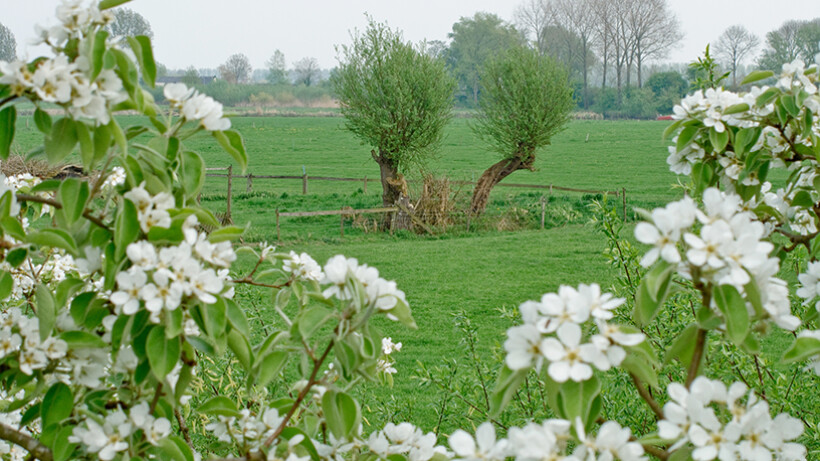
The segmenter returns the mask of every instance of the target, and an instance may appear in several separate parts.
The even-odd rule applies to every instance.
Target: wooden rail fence
[[[269,179],[302,180],[302,194],[307,196],[309,180],[324,181],[361,182],[363,186],[363,192],[367,194],[367,182],[380,182],[380,179],[364,177],[360,178],[333,177],[323,176],[308,176],[304,167],[302,175],[255,175],[251,173],[244,175],[233,175],[232,166],[224,167],[206,168],[206,171],[226,171],[226,173],[206,173],[206,177],[227,177],[227,192],[226,196],[227,204],[227,218],[231,220],[232,178],[245,178],[247,182],[246,193],[252,192],[254,179]],[[496,187],[519,188],[549,190],[550,196],[554,190],[579,193],[610,195],[621,198],[623,207],[623,219],[626,220],[626,191],[624,187],[619,191],[582,189],[555,185],[508,183],[497,183]],[[282,212],[276,211],[277,238],[279,238],[279,216],[285,216],[296,217],[341,215],[343,220],[344,216],[363,213],[377,213],[394,212],[399,210],[395,207],[355,210],[348,209],[338,210],[328,210],[308,212]],[[545,198],[541,197],[541,227],[544,228],[545,214]],[[461,185],[476,185],[474,181],[452,180],[450,184]],[[408,183],[418,182],[409,179]],[[343,236],[343,223],[341,230]]]

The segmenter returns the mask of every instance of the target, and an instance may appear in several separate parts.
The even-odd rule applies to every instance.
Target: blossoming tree
[[[194,200],[204,181],[204,161],[184,145],[190,136],[209,135],[243,167],[247,159],[240,135],[231,129],[219,103],[182,85],[166,85],[167,112],[156,105],[138,83],[137,68],[146,84],[153,84],[155,66],[147,37],[111,38],[104,28],[119,0],[85,4],[79,0],[64,0],[57,10],[58,25],[39,31],[52,56],[0,64],[0,158],[8,158],[20,101],[34,104],[34,122],[45,137],[41,153],[56,163],[76,152],[89,178],[41,181],[27,175],[0,180],[0,454],[10,459],[167,459],[190,461],[206,455],[249,460],[503,460],[561,459],[568,460],[735,460],[807,460],[807,449],[797,441],[805,425],[785,412],[774,415],[768,403],[740,382],[726,383],[704,375],[709,342],[727,342],[754,356],[770,327],[795,332],[796,340],[784,355],[784,362],[810,361],[810,372],[820,373],[820,332],[813,330],[820,304],[817,224],[820,99],[817,68],[790,63],[775,85],[740,95],[719,90],[700,91],[682,101],[669,132],[677,134],[668,161],[674,171],[692,176],[691,195],[651,212],[635,230],[637,240],[651,246],[641,262],[648,270],[637,289],[630,321],[622,314],[627,300],[602,291],[596,284],[565,287],[519,306],[522,324],[511,328],[504,346],[506,355],[492,400],[496,414],[508,403],[529,373],[538,372],[545,385],[553,418],[508,429],[501,438],[491,422],[479,425],[474,435],[460,429],[449,435],[449,449],[408,421],[363,435],[361,409],[349,391],[361,380],[384,378],[395,372],[391,354],[400,348],[368,322],[376,315],[415,327],[404,293],[370,266],[336,255],[322,267],[307,254],[275,253],[270,247],[234,249],[230,242],[242,229],[223,227]],[[194,380],[202,361],[232,354],[246,390],[240,404],[218,392],[195,408],[207,421],[204,431],[227,448],[217,454],[190,436],[187,414]],[[616,367],[627,374],[654,417],[639,440],[625,424],[602,419],[602,383]],[[676,288],[697,296],[693,316],[668,348],[658,348],[645,331]],[[252,285],[272,291],[271,308],[287,327],[254,340],[242,305],[233,297],[239,285]],[[788,285],[778,277],[779,255],[804,248],[809,260],[795,294],[812,308],[801,318],[791,309]],[[118,110],[137,110],[147,123],[122,129],[114,115]],[[769,169],[781,167],[792,173],[780,188],[766,182]],[[237,273],[234,262],[243,251],[255,262],[247,273]],[[661,373],[662,362],[678,371]],[[218,228],[207,234],[202,223]]]

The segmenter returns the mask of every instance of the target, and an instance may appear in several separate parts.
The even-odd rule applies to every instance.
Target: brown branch
[[[319,359],[315,360],[313,369],[307,383],[298,395],[296,400],[287,413],[279,426],[270,437],[267,438],[263,444],[264,447],[270,447],[271,445],[278,437],[285,428],[287,424],[293,416],[303,400],[316,382],[316,377],[322,364],[329,354],[334,345],[335,341],[332,339]],[[248,459],[251,459],[252,454],[248,454]]]
[[[183,418],[178,408],[174,408],[174,414],[176,418],[180,428],[180,433],[181,431],[183,437],[187,444],[191,449],[195,451],[195,448],[190,437],[190,432],[189,428]]]
[[[647,389],[636,375],[632,373],[629,373],[637,390],[640,395],[643,399],[650,407],[655,414],[657,419],[664,419],[664,414],[662,409],[656,400],[652,396]]]
[[[153,415],[161,395],[162,395],[163,383],[159,381],[156,388],[154,397],[150,405],[150,414],[152,414]]]
[[[53,455],[50,449],[31,436],[23,433],[5,424],[0,423],[0,439],[13,443],[27,450],[34,459],[45,461],[53,461]]]
[[[61,204],[55,200],[27,194],[15,194],[16,198],[21,201],[32,202],[46,204],[58,209],[64,208]],[[83,212],[82,216],[103,229],[110,231],[111,229],[104,223],[100,217],[92,215],[90,211],[86,209]]]
[[[702,360],[706,343],[707,334],[707,330],[701,329],[699,327],[697,334],[695,348],[692,358],[692,361],[689,368],[685,385],[688,390],[692,383],[698,375],[700,364]]]
[[[645,444],[641,444],[645,452],[663,461],[668,460],[670,455],[667,451],[657,447],[651,445]]]
[[[247,277],[240,279],[233,279],[232,282],[236,284],[246,284],[263,287],[279,289],[291,285],[291,280],[283,284],[278,285],[274,284],[267,284],[255,281]]]

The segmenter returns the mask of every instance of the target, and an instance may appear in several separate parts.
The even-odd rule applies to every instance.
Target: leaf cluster
[[[346,127],[363,142],[376,148],[381,156],[401,168],[418,161],[430,154],[442,138],[443,128],[451,116],[454,82],[445,69],[443,62],[425,53],[423,49],[403,40],[401,33],[371,19],[365,34],[354,36],[353,44],[340,46],[341,62],[331,81],[339,100]]]
[[[512,49],[488,62],[481,77],[482,88],[477,121],[472,127],[477,136],[505,158],[521,158],[525,160],[533,156],[538,148],[549,145],[552,137],[567,125],[573,105],[572,90],[569,85],[567,71],[552,58],[540,55],[534,50],[521,47]]]

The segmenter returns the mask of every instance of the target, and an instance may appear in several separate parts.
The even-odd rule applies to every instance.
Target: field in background
[[[443,365],[447,360],[465,361],[461,337],[454,324],[454,314],[463,310],[478,329],[480,356],[492,365],[511,320],[502,318],[499,309],[512,310],[521,303],[557,289],[560,284],[598,283],[608,287],[616,275],[603,256],[604,238],[584,223],[589,220],[588,206],[596,196],[555,192],[550,203],[576,217],[562,222],[558,216],[549,229],[500,232],[487,225],[477,232],[451,232],[441,236],[418,236],[404,232],[394,235],[351,229],[339,238],[339,217],[295,218],[282,222],[283,241],[278,250],[307,251],[321,263],[340,252],[377,268],[386,279],[394,279],[405,292],[420,329],[412,332],[387,321],[378,322],[386,335],[405,344],[398,359],[394,389],[368,384],[362,397],[367,422],[376,427],[389,420],[413,420],[427,432],[437,426],[441,395],[434,389],[422,387],[412,376],[420,364],[428,368]],[[672,187],[677,178],[666,168],[666,143],[660,139],[665,122],[574,121],[553,140],[553,144],[538,154],[537,172],[515,172],[506,182],[558,185],[586,189],[627,190],[628,206],[652,208],[680,196],[682,192]],[[256,175],[301,175],[303,165],[309,176],[378,177],[378,167],[369,155],[369,150],[343,129],[343,119],[316,117],[235,117],[232,124],[243,134],[250,158],[249,171]],[[233,181],[233,221],[240,226],[250,222],[248,240],[275,242],[274,210],[297,211],[381,206],[381,186],[371,182],[365,195],[362,183],[311,181],[307,195],[302,195],[301,180],[254,180],[253,193],[245,194],[246,182],[238,178]],[[481,145],[468,127],[469,120],[455,118],[448,127],[440,154],[427,168],[437,176],[446,175],[455,180],[474,180],[499,157]],[[241,287],[236,291],[258,331],[281,326],[269,306],[270,298],[254,288]],[[492,221],[495,210],[531,207],[546,192],[496,188],[486,219]],[[204,205],[217,212],[225,211],[226,178],[208,178],[202,199]],[[209,167],[229,166],[229,158],[211,139],[206,138],[192,147],[203,154]],[[30,148],[36,137],[34,124],[21,121],[15,147],[22,152]],[[457,414],[454,421],[442,421],[444,434],[461,423]],[[466,186],[458,192],[462,199],[469,198],[470,190]],[[250,268],[251,262],[245,260],[240,267]],[[420,179],[420,174],[409,174],[410,179]]]

